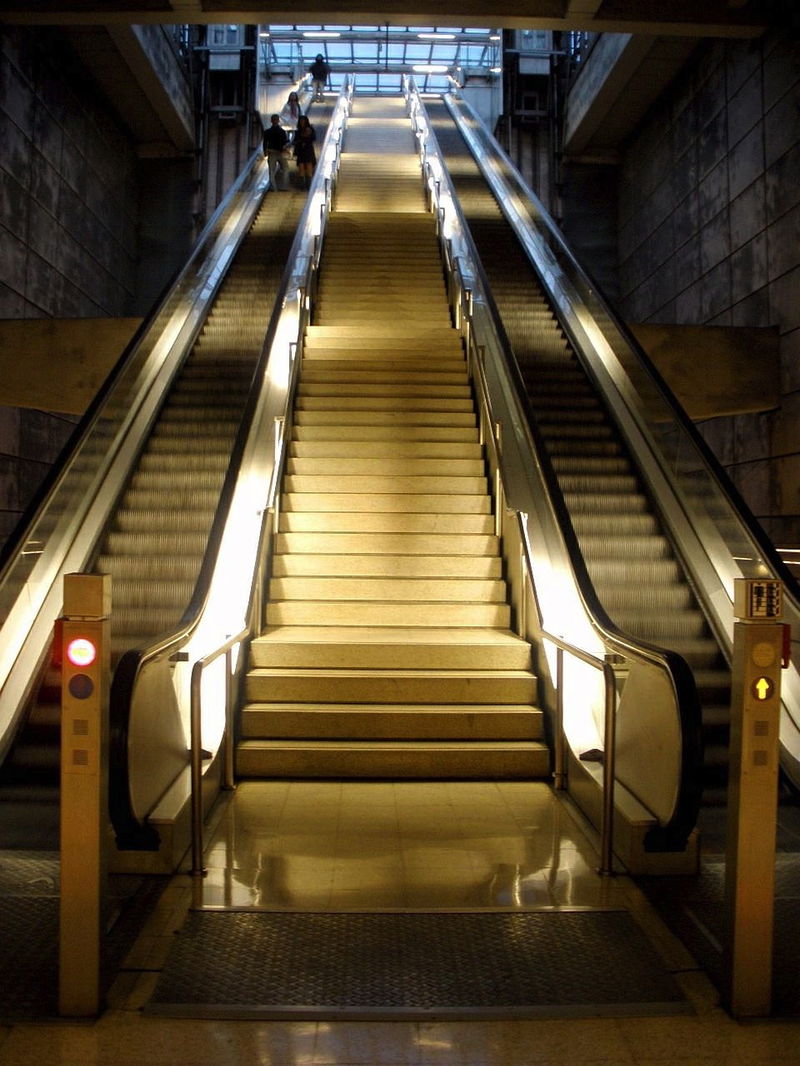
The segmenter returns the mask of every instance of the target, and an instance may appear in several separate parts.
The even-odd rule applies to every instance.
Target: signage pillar
[[[64,614],[61,627],[62,655],[61,786],[61,858],[59,981],[59,1013],[68,1016],[94,1016],[101,1009],[100,958],[106,888],[107,780],[108,752],[108,691],[110,667],[110,579],[109,575],[69,574],[64,576]]]
[[[725,878],[726,937],[725,948],[727,1005],[734,1017],[764,1017],[771,1012],[775,857],[778,786],[780,694],[784,627],[781,622],[781,586],[779,581],[740,579],[735,582],[735,622],[729,760],[728,815]]]

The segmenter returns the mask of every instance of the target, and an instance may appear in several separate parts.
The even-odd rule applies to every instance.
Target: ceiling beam
[[[794,0],[449,0],[444,6],[441,0],[342,0],[313,0],[299,0],[297,7],[284,0],[92,0],[2,0],[2,18],[5,22],[41,25],[136,23],[312,23],[413,25],[417,24],[444,25],[454,22],[470,26],[701,36],[758,37],[771,26],[792,25]]]

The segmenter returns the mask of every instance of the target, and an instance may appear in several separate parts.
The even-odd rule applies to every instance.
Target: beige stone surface
[[[776,328],[719,327],[632,323],[629,327],[693,420],[774,409],[780,405],[779,337]]]
[[[81,318],[77,319],[20,319],[0,321],[0,404],[80,415],[84,412],[142,321],[137,318]]]

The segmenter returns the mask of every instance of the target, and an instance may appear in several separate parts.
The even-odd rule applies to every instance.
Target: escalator
[[[264,197],[266,166],[257,152],[231,195],[247,201],[252,218],[236,244],[231,243],[237,208],[223,204],[209,227],[208,246],[216,239],[224,251],[205,277],[202,266],[177,295],[168,296],[159,313],[168,333],[192,298],[208,302],[181,363],[170,377],[158,366],[135,371],[142,392],[155,394],[127,472],[121,477],[111,461],[102,480],[97,473],[126,419],[125,378],[134,374],[123,366],[107,398],[100,396],[76,435],[75,451],[64,456],[64,471],[54,470],[39,510],[24,529],[18,545],[7,547],[2,618],[10,634],[27,585],[43,562],[49,542],[93,493],[109,499],[104,518],[95,523],[88,513],[84,526],[97,525],[68,569],[112,575],[112,669],[123,663],[112,684],[112,743],[123,749],[127,742],[132,684],[143,651],[190,623],[200,607],[239,456],[256,371],[259,365],[274,304],[307,197],[301,189]],[[0,792],[6,818],[21,832],[19,814],[34,794],[56,812],[48,821],[57,824],[60,723],[60,680],[57,641],[51,643],[52,623],[39,621],[46,610],[32,623],[42,629],[27,692],[14,700],[19,709],[6,712]],[[111,779],[112,811],[123,817],[130,781]],[[331,108],[315,109],[316,124],[325,123]],[[54,586],[49,610],[58,610],[59,589]],[[47,504],[62,491],[60,509]],[[165,737],[170,738],[169,713],[165,713]],[[155,773],[155,795],[163,786]]]
[[[579,553],[600,618],[639,641],[674,652],[690,667],[702,714],[702,801],[707,804],[725,803],[729,725],[733,583],[738,577],[783,579],[793,640],[797,640],[794,582],[644,356],[638,352],[571,257],[552,224],[465,104],[451,101],[428,105],[430,121],[470,232],[526,396],[532,432],[553,484],[554,508],[561,513],[564,534]],[[798,781],[796,669],[784,676],[785,697],[781,725],[782,762],[789,781]]]
[[[146,646],[159,634],[177,627],[191,601],[203,559],[275,297],[302,205],[300,193],[285,197],[268,196],[235,259],[186,364],[170,390],[101,546],[93,570],[111,575],[114,599],[112,667],[126,649]]]
[[[534,270],[492,194],[444,103],[428,107],[441,150],[444,154],[508,338],[521,371],[539,434],[550,460],[591,581],[601,604],[617,627],[639,639],[676,651],[692,666],[701,703],[704,747],[703,784],[706,802],[724,800],[730,696],[730,672],[724,656],[662,522],[656,505],[641,479],[599,391],[582,366],[551,307]]]

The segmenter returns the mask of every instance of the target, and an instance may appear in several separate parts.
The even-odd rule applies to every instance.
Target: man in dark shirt
[[[286,169],[286,158],[285,151],[288,141],[287,132],[280,126],[280,118],[279,114],[272,114],[269,126],[264,130],[263,139],[263,150],[267,159],[270,178],[270,186],[273,190],[282,191],[285,187],[283,175]]]
[[[329,73],[329,68],[322,54],[317,54],[314,62],[309,69],[312,78],[313,92],[313,100],[318,101],[323,100],[323,94]]]

